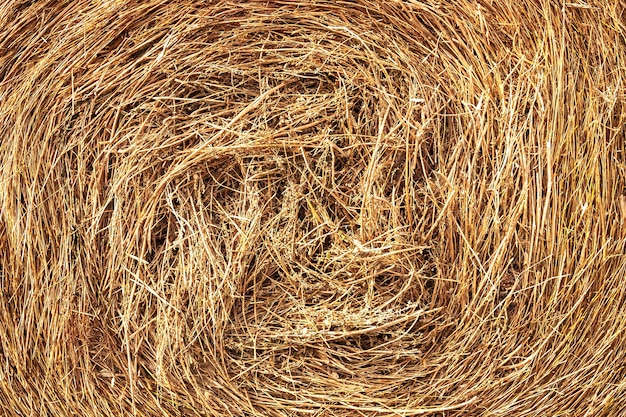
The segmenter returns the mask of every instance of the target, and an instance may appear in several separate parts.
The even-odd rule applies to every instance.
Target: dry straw
[[[4,0],[0,7],[0,414],[12,416],[623,416],[626,411],[626,106],[626,5],[623,0],[558,1],[538,0],[384,1]]]

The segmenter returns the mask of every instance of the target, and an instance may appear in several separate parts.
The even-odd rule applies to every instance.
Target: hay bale
[[[531,415],[618,416],[626,410],[626,283],[626,185],[625,98],[626,72],[624,2],[609,0],[567,3],[544,1],[263,1],[5,0],[0,9],[0,397],[5,415],[72,416],[252,415],[387,416],[527,416]]]

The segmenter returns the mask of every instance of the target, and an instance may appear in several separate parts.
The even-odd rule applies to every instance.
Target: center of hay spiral
[[[444,136],[448,123],[442,83],[427,62],[427,51],[412,50],[406,41],[386,31],[392,22],[378,22],[358,9],[348,17],[251,4],[212,12],[221,17],[202,16],[165,34],[138,32],[132,39],[137,46],[125,63],[114,50],[102,62],[116,61],[100,77],[110,79],[126,66],[129,78],[116,85],[101,121],[115,123],[110,142],[101,149],[93,164],[100,166],[110,199],[102,220],[112,236],[121,237],[104,249],[120,253],[119,266],[126,282],[146,304],[143,315],[156,318],[157,330],[149,344],[155,347],[156,380],[167,380],[166,368],[177,362],[168,356],[182,328],[192,367],[230,375],[229,384],[261,391],[257,394],[297,402],[301,395],[335,387],[328,401],[340,401],[348,392],[358,397],[383,396],[388,389],[389,374],[399,378],[421,364],[426,352],[434,348],[455,326],[441,314],[432,295],[437,271],[429,243],[436,231],[435,215],[423,188],[432,177],[437,150],[434,138]],[[118,302],[130,310],[129,297],[122,293]],[[141,319],[128,331],[139,332]],[[296,391],[284,390],[288,379]],[[117,42],[128,43],[123,33]]]

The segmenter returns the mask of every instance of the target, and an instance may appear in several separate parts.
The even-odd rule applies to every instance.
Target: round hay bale
[[[0,401],[9,416],[414,416],[620,416],[626,409],[626,140],[626,35],[624,1],[395,1],[5,0],[0,6]]]

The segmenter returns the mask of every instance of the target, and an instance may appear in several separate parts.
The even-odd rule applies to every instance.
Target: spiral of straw
[[[0,415],[22,416],[623,416],[626,409],[626,4],[621,0],[521,0],[397,1],[4,0],[0,10]]]

